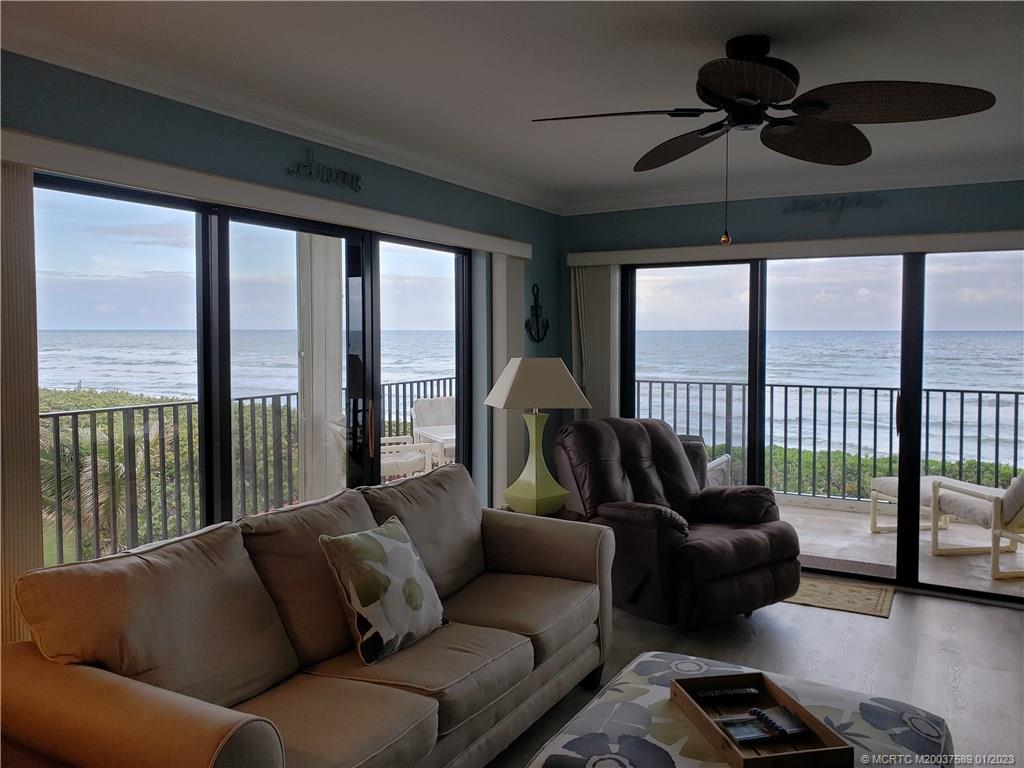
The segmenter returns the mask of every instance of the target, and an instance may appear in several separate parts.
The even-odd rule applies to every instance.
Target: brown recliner
[[[689,629],[727,617],[746,613],[794,595],[800,582],[799,543],[795,529],[781,520],[772,490],[759,486],[705,487],[707,455],[701,438],[679,437],[663,420],[607,418],[582,420],[558,430],[554,457],[560,483],[571,492],[566,504],[571,516],[612,527],[617,541],[612,573],[614,604],[630,613],[664,623],[679,623]]]

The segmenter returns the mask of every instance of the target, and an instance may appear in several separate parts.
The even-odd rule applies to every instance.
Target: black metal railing
[[[383,424],[382,435],[387,436],[395,436],[412,434],[412,406],[417,399],[428,398],[455,397],[456,378],[452,376],[409,381],[387,382],[382,385],[382,410]]]
[[[899,457],[896,417],[897,389],[888,387],[847,387],[824,385],[768,384],[765,394],[765,482],[780,492],[864,500],[869,495],[871,478],[897,474]],[[923,392],[922,473],[948,476],[995,487],[1005,487],[1020,471],[1024,445],[1021,429],[1024,418],[1024,392],[930,389]],[[743,481],[747,422],[747,386],[739,382],[696,382],[645,379],[636,381],[636,415],[659,418],[671,423],[677,432],[702,435],[713,457],[726,453],[733,455],[733,481]]]
[[[202,522],[199,492],[199,433],[198,402],[191,400],[40,413],[41,488],[44,529],[44,562],[50,564],[92,558],[195,530]],[[300,498],[298,393],[289,392],[232,399],[233,515],[238,517],[285,505]],[[384,431],[385,436],[411,434],[411,408],[415,399],[454,395],[455,377],[385,383],[382,387]]]

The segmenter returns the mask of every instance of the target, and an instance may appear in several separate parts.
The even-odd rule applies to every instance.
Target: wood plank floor
[[[860,512],[788,504],[783,496],[780,500],[781,516],[795,527],[800,538],[802,553],[811,555],[895,566],[896,558],[896,533],[872,534],[869,529],[866,503],[858,505]],[[930,531],[921,531],[920,538],[919,577],[922,583],[950,586],[980,591],[1024,597],[1024,579],[991,580],[989,573],[990,555],[984,554],[934,557],[930,553]],[[984,546],[989,544],[990,536],[987,530],[975,525],[952,522],[949,530],[939,532],[943,544]],[[1018,547],[1017,553],[1002,553],[1002,569],[1024,569],[1024,547]],[[895,524],[895,518],[887,516],[879,518],[883,524]]]
[[[605,681],[643,650],[665,650],[709,657],[910,702],[944,716],[949,723],[957,753],[1013,754],[1018,765],[1024,760],[1024,730],[1021,725],[1024,708],[1024,611],[898,592],[889,620],[784,603],[757,610],[751,619],[738,618],[708,631],[687,633],[615,611],[613,651],[605,669]],[[576,688],[493,762],[490,768],[520,768],[595,694]]]

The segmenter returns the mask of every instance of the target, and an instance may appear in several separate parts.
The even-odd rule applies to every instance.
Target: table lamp
[[[548,414],[539,412],[540,408],[563,409],[592,407],[577,385],[561,358],[516,357],[511,358],[484,402],[489,406],[505,410],[522,409],[529,434],[530,447],[528,460],[521,475],[504,493],[505,503],[516,512],[545,515],[559,511],[569,493],[553,477],[547,467],[543,455],[542,440]]]

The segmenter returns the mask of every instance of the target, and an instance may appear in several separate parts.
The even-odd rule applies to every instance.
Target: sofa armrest
[[[780,520],[779,511],[774,494],[771,489],[763,486],[742,485],[740,486],[714,486],[706,488],[691,500],[686,509],[686,516],[693,522],[723,523],[732,524],[757,524]]]
[[[598,625],[602,664],[610,651],[612,632],[612,589],[611,574],[615,548],[614,534],[608,527],[588,523],[563,520],[484,508],[482,520],[482,537],[487,571],[543,576],[595,583],[599,588],[600,602]]]
[[[77,766],[113,766],[161,768],[177,768],[183,765],[214,768],[280,768],[284,766],[283,744],[276,727],[268,720],[228,709],[86,665],[52,663],[43,657],[32,642],[18,642],[2,646],[2,727],[3,737],[48,757]]]
[[[611,502],[600,505],[597,510],[597,516],[608,521],[645,528],[656,529],[672,529],[684,534],[688,534],[689,528],[687,520],[670,508],[661,505],[637,502]]]

